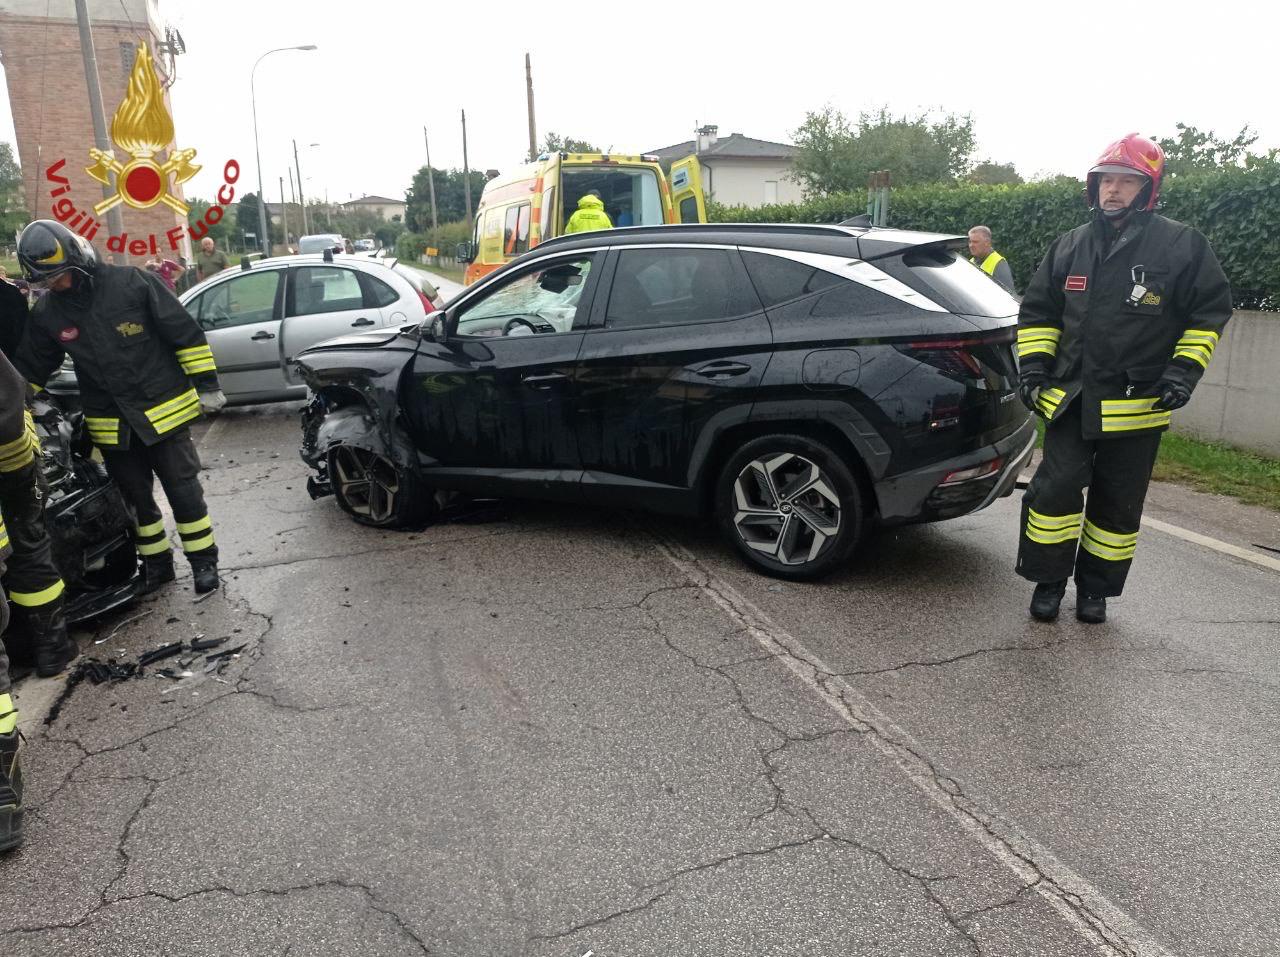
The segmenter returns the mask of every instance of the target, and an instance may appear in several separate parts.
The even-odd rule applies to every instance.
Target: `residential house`
[[[407,208],[407,201],[373,195],[363,197],[341,204],[341,208],[350,212],[372,212],[389,222],[394,221],[403,222]]]
[[[696,131],[697,139],[646,152],[657,156],[664,167],[669,169],[671,163],[695,152],[701,169],[704,191],[708,200],[729,206],[758,206],[763,204],[800,202],[803,198],[799,185],[790,178],[793,161],[799,150],[793,145],[752,138],[736,132],[720,139],[717,125],[706,125]]]

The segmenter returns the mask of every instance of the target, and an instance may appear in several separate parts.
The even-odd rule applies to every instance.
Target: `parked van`
[[[672,164],[669,182],[655,156],[624,156],[608,154],[547,153],[511,174],[491,179],[484,188],[476,214],[472,241],[459,245],[458,259],[467,263],[464,282],[469,285],[546,240],[560,235],[582,197],[594,189],[614,227],[706,222],[706,210],[697,160],[692,155]]]

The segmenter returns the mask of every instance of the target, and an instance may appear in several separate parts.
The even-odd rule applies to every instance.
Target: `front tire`
[[[337,445],[328,452],[328,475],[339,506],[357,523],[377,528],[398,529],[422,527],[436,516],[436,498],[416,474],[369,450],[349,445]]]
[[[715,517],[723,535],[752,568],[771,576],[791,580],[810,580],[828,573],[846,560],[863,535],[866,513],[863,493],[845,460],[827,445],[803,436],[780,434],[762,437],[746,443],[725,464],[717,481],[714,500]]]

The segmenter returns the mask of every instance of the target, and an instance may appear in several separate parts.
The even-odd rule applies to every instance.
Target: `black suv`
[[[727,538],[756,569],[785,578],[813,578],[845,560],[871,522],[888,524],[938,520],[971,513],[1010,491],[1034,444],[1034,425],[1016,397],[1015,300],[961,255],[962,237],[849,226],[690,225],[605,230],[552,240],[465,291],[420,327],[373,331],[325,342],[298,355],[301,373],[315,395],[303,414],[303,459],[320,473],[310,484],[313,497],[332,492],[354,520],[381,528],[420,524],[431,517],[446,492],[551,499],[714,517]]]

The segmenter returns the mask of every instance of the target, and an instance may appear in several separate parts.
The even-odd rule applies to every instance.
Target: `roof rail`
[[[246,253],[241,256],[240,267],[242,271],[246,271],[250,270],[255,259],[261,260],[266,258],[265,254],[260,251],[255,253]]]
[[[748,223],[690,223],[686,224],[667,224],[616,228],[610,232],[620,232],[630,236],[649,234],[661,236],[677,231],[723,232],[727,233],[774,232],[781,230],[831,236],[843,236],[858,235],[851,231],[859,227],[842,224],[800,224],[788,223],[770,224]],[[588,237],[587,232],[559,236],[539,243],[538,250],[550,245],[569,242]]]

